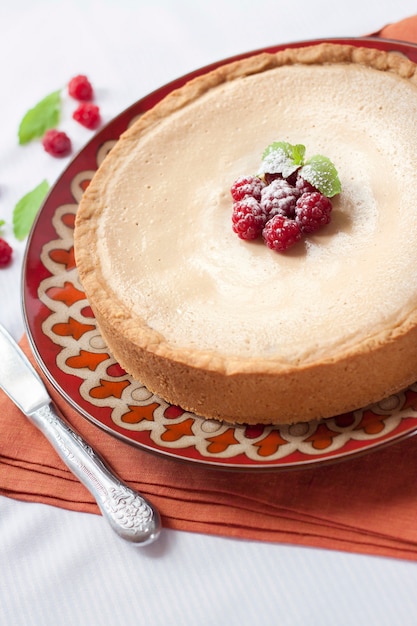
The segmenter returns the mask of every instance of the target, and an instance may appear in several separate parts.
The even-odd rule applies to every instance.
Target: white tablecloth
[[[0,497],[0,624],[15,626],[146,624],[151,626],[182,625],[308,625],[413,625],[417,623],[417,564],[407,562],[328,551],[233,540],[182,532],[164,531],[158,543],[138,551],[118,540],[100,516],[69,512],[44,505],[18,502]],[[13,240],[10,228],[12,210],[18,199],[46,177],[52,185],[68,161],[53,159],[39,149],[39,144],[18,147],[16,133],[21,118],[28,108],[76,74],[85,73],[92,79],[105,121],[157,87],[200,66],[242,52],[289,41],[327,37],[358,36],[417,12],[414,0],[394,3],[390,0],[325,0],[289,2],[234,0],[151,0],[56,0],[3,0],[0,6],[0,218],[8,221],[5,234],[16,249],[13,267],[0,272],[0,320],[18,340],[23,331],[20,297],[20,269],[25,247]],[[76,151],[91,137],[91,132],[80,127],[75,133],[69,110],[64,111],[61,127],[70,129]]]

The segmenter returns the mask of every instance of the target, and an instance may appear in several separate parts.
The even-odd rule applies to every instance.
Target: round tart
[[[223,66],[192,81],[165,98],[130,127],[107,156],[84,195],[77,216],[75,234],[76,258],[80,279],[108,347],[125,370],[166,401],[203,416],[238,423],[291,423],[336,415],[374,403],[417,380],[417,160],[417,94],[415,65],[397,54],[342,45],[322,44],[257,55]],[[238,176],[257,173],[264,148],[276,140],[305,145],[309,153],[327,155],[336,167],[343,190],[333,199],[332,222],[280,254],[258,241],[243,241],[232,231],[230,186]]]

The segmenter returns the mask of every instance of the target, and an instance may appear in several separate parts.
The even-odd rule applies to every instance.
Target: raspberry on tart
[[[263,239],[268,247],[273,250],[281,252],[286,250],[301,240],[302,236],[300,228],[296,221],[288,218],[280,214],[278,214],[268,220],[262,232]]]
[[[293,218],[295,214],[295,208],[299,193],[297,189],[284,179],[276,178],[268,185],[262,189],[261,202],[261,206],[267,215],[269,219],[279,214],[289,218]]]
[[[311,183],[306,180],[299,174],[298,174],[295,181],[295,187],[301,196],[304,193],[317,191],[317,190]]]
[[[311,233],[315,232],[325,225],[331,222],[332,202],[320,192],[316,191],[311,193],[306,192],[297,200],[295,208],[295,219],[300,228],[303,233]]]
[[[236,201],[243,200],[246,196],[250,196],[254,198],[259,201],[261,200],[261,195],[262,191],[265,186],[264,181],[260,178],[256,176],[241,176],[234,182],[231,188],[231,192],[232,198]]]
[[[250,240],[256,239],[261,233],[266,221],[266,215],[259,202],[249,195],[243,199],[233,204],[232,225],[233,230],[241,239]]]

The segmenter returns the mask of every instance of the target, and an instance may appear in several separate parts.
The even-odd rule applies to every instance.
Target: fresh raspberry
[[[276,178],[262,190],[261,202],[260,203],[262,208],[268,216],[268,219],[278,214],[291,218],[294,217],[296,202],[299,196],[299,192],[284,179]]]
[[[101,121],[100,111],[98,106],[90,102],[86,102],[80,104],[74,112],[72,118],[85,127],[92,130],[98,127]]]
[[[71,141],[65,132],[56,130],[55,128],[50,130],[46,131],[44,136],[42,140],[42,144],[46,152],[50,154],[55,157],[64,157],[70,154],[72,149]]]
[[[320,192],[316,191],[311,193],[305,193],[297,200],[295,212],[296,212],[296,221],[303,233],[313,233],[323,226],[327,224],[331,221],[331,217],[332,205],[330,200]]]
[[[295,220],[291,219],[279,214],[278,214],[268,220],[263,230],[262,235],[267,246],[271,249],[277,251],[284,251],[302,239],[302,235],[301,231]]]
[[[4,268],[10,264],[12,256],[13,251],[11,246],[7,243],[7,241],[2,238],[0,238],[0,268]]]
[[[307,181],[301,176],[299,175],[296,180],[295,182],[295,186],[298,191],[300,196],[304,193],[310,192],[308,193],[310,193],[318,191],[312,184]]]
[[[249,240],[256,239],[261,233],[266,221],[266,216],[259,203],[259,202],[252,197],[248,196],[243,200],[233,203],[232,224],[233,231],[242,239]]]
[[[234,182],[231,188],[231,194],[234,200],[237,201],[243,200],[247,196],[251,196],[260,202],[262,189],[265,187],[265,183],[258,177],[254,176],[241,176]]]
[[[70,80],[68,84],[68,91],[70,96],[77,100],[84,101],[89,101],[93,99],[94,95],[92,86],[88,78],[84,75],[77,75]]]

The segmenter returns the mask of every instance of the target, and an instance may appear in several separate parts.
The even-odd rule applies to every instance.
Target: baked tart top
[[[202,367],[235,370],[277,369],[333,359],[405,333],[417,320],[417,211],[415,190],[417,186],[417,93],[414,63],[395,53],[335,44],[322,44],[259,55],[220,67],[173,92],[129,128],[107,156],[84,195],[77,216],[75,238],[78,271],[90,303],[131,342],[168,357]],[[326,155],[336,165],[342,189],[333,199],[332,221],[317,233],[313,233],[280,255],[258,241],[244,242],[232,231],[230,186],[242,174],[256,174],[264,147],[276,140],[308,146],[309,153]]]

